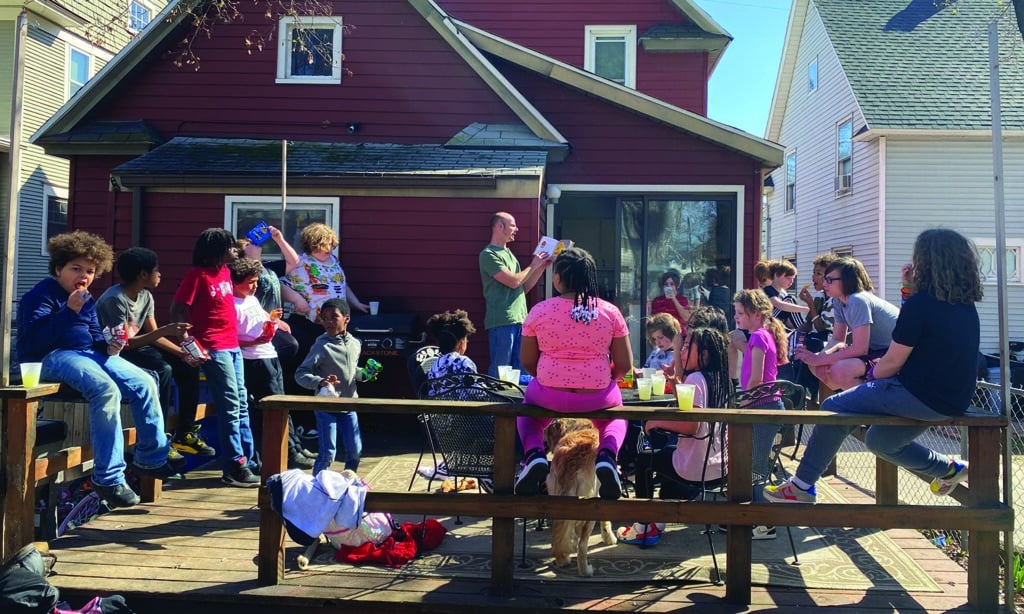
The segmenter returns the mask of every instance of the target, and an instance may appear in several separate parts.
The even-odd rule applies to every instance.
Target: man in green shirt
[[[520,348],[521,328],[527,314],[525,293],[532,290],[551,261],[546,254],[535,255],[530,265],[522,270],[518,261],[507,245],[513,241],[518,230],[514,217],[507,212],[498,212],[492,216],[490,224],[491,230],[491,241],[479,254],[479,264],[486,307],[485,324],[490,350],[489,375],[496,377],[498,365],[510,365],[515,369],[520,369]]]

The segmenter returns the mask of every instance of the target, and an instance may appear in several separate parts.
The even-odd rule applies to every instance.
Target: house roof
[[[776,167],[782,163],[783,147],[604,79],[451,18],[432,0],[407,0],[454,50],[509,107],[537,140],[546,143],[554,161],[568,152],[568,141],[504,76],[485,56],[485,52],[492,54],[619,106],[756,159],[768,166]],[[99,103],[112,93],[115,87],[152,54],[157,52],[189,13],[173,10],[181,0],[169,3],[162,13],[92,79],[33,135],[32,142],[47,142],[55,136],[75,131]],[[694,23],[707,32],[729,36],[689,0],[672,0]]]
[[[324,179],[337,186],[341,179],[353,184],[383,178],[418,185],[427,185],[454,178],[477,178],[489,184],[497,177],[538,176],[543,174],[547,153],[540,150],[508,150],[449,148],[442,145],[315,142],[288,142],[289,183],[295,185],[316,185]],[[111,172],[119,184],[126,187],[176,184],[207,185],[243,182],[247,185],[276,185],[280,184],[282,148],[281,140],[176,137],[152,151],[118,166]],[[460,181],[459,185],[468,186],[468,182]]]
[[[85,123],[72,132],[49,135],[38,140],[38,144],[45,146],[48,153],[53,155],[70,154],[86,149],[91,153],[96,153],[108,146],[112,154],[144,153],[163,143],[164,139],[155,128],[143,120],[125,120],[123,121],[99,121]]]
[[[925,0],[794,0],[767,137],[777,139],[781,130],[781,118],[796,67],[795,56],[802,37],[805,12],[816,9],[870,129],[874,130],[991,130],[987,25],[1000,11],[993,2],[960,2],[956,10]],[[1009,60],[1000,63],[1000,91],[1003,127],[1010,130],[1024,129],[1024,71],[1020,70],[1019,53],[1012,55],[1022,42],[1010,9],[999,21],[1000,56]]]

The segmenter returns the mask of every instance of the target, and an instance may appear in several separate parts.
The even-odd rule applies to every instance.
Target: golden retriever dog
[[[598,481],[595,468],[599,442],[598,432],[589,419],[562,418],[551,422],[545,431],[545,442],[552,455],[549,474],[546,479],[547,493],[551,495],[598,498]],[[551,543],[556,565],[562,567],[568,564],[572,551],[576,551],[579,576],[589,577],[593,575],[593,568],[588,561],[588,550],[589,540],[595,521],[554,520],[552,524]],[[609,521],[601,521],[602,542],[606,545],[611,545],[617,542]]]

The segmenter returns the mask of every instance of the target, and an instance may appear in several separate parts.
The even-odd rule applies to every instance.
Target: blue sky
[[[741,129],[759,137],[763,137],[770,107],[783,44],[791,0],[693,0],[734,38],[715,69],[709,84],[708,116],[712,119]]]

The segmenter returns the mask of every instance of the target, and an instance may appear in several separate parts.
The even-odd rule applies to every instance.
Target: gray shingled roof
[[[482,177],[528,175],[540,175],[547,159],[544,151],[520,150],[452,149],[440,145],[307,142],[288,142],[288,174],[293,177],[391,176]],[[114,169],[115,175],[142,177],[147,175],[174,176],[229,176],[246,177],[279,176],[281,171],[281,141],[271,140],[176,137],[165,144]]]
[[[966,130],[991,128],[988,57],[987,24],[997,3],[983,0],[960,2],[958,11],[936,7],[933,0],[813,0],[870,128],[875,129],[937,129]],[[1000,21],[1002,123],[1005,129],[1024,129],[1024,53],[1012,12]]]

